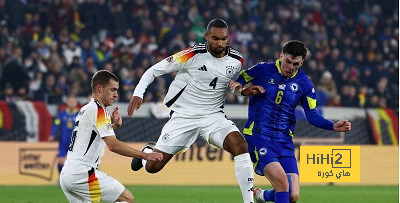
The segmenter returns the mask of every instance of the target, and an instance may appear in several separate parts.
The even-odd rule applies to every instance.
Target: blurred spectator
[[[4,97],[6,83],[13,87],[13,92],[17,94],[21,86],[29,93],[27,99],[38,99],[49,102],[48,93],[55,88],[45,84],[54,76],[54,86],[63,75],[67,80],[62,86],[70,91],[85,97],[90,93],[90,79],[94,69],[110,69],[116,74],[126,75],[127,84],[132,88],[142,72],[153,64],[170,55],[195,43],[204,41],[205,23],[214,18],[222,18],[230,23],[229,34],[230,45],[240,51],[245,59],[245,69],[261,61],[275,61],[281,51],[281,42],[291,39],[298,39],[306,42],[309,49],[307,62],[303,69],[313,82],[315,87],[327,95],[329,99],[326,105],[339,106],[358,106],[369,107],[386,106],[398,110],[399,80],[399,51],[398,2],[393,0],[381,1],[359,1],[339,0],[324,2],[320,0],[301,0],[294,4],[276,1],[230,1],[146,1],[82,0],[76,1],[56,0],[50,1],[0,0],[0,91]],[[160,83],[150,87],[145,101],[157,101],[162,97],[163,87],[170,83],[172,75],[167,75]],[[242,103],[238,97],[227,102]],[[125,96],[121,95],[121,101],[128,100]],[[134,73],[134,79],[129,77]]]

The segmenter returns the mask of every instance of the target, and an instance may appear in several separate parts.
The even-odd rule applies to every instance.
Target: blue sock
[[[265,190],[263,194],[264,200],[267,201],[274,201],[275,199],[275,190],[273,189],[269,190]],[[288,173],[287,176],[289,184],[289,195],[291,194],[292,186],[291,176]]]
[[[63,167],[63,165],[61,164],[59,164],[57,165],[59,173],[61,173],[61,171]]]
[[[274,201],[275,199],[275,190],[273,189],[269,190],[265,190],[263,194],[263,196],[264,200],[268,202],[269,201]]]
[[[289,203],[289,192],[276,192],[275,195],[275,203]]]

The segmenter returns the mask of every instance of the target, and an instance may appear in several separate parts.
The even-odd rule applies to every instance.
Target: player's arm
[[[51,131],[49,138],[48,142],[49,141],[54,141],[54,137],[57,132],[59,129],[61,122],[62,117],[61,112],[56,116],[58,117],[54,120]]]
[[[113,152],[124,156],[138,158],[154,161],[161,161],[163,157],[164,156],[160,153],[145,153],[141,151],[135,149],[129,146],[116,138],[116,136],[107,136],[102,138],[105,142],[109,150]]]
[[[236,81],[231,81],[230,84],[231,93],[242,96],[250,96],[261,93],[264,93],[265,91],[262,87],[257,85],[253,85],[252,82],[255,81],[255,76],[259,74],[261,65],[257,64],[252,67],[246,70],[242,70],[239,75]]]
[[[128,105],[128,116],[132,116],[134,111],[135,111],[140,108],[141,105],[143,101],[143,96],[148,86],[154,81],[155,77],[158,77],[162,75],[182,69],[182,64],[178,59],[177,61],[178,55],[180,52],[179,53],[168,57],[157,63],[151,67],[146,71],[145,72],[141,78],[134,91],[133,96]]]

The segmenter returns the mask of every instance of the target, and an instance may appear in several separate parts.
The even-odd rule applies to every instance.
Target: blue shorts
[[[272,162],[279,162],[287,174],[288,173],[294,173],[299,174],[297,164],[296,157],[295,159],[293,140],[288,140],[276,139],[261,135],[254,134],[251,136],[245,134],[245,138],[248,143],[248,147],[251,158],[254,165],[254,169],[255,173],[261,176],[264,176],[263,172],[266,165]]]

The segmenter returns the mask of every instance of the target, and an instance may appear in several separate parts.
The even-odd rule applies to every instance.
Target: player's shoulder
[[[248,70],[255,68],[259,69],[263,69],[267,70],[272,69],[278,69],[275,66],[275,64],[271,62],[260,62],[248,68]]]
[[[78,116],[84,115],[95,116],[98,112],[99,110],[103,110],[102,106],[101,105],[97,100],[93,99],[91,99],[90,102],[83,106],[78,113]]]
[[[228,46],[228,56],[229,56],[239,61],[241,61],[239,62],[243,65],[242,66],[244,65],[244,61],[243,56],[240,54],[241,53],[232,47]]]
[[[207,51],[206,46],[204,43],[197,43],[192,46],[178,52],[171,56],[167,58],[167,61],[177,60],[180,62],[185,62],[187,61],[197,54],[204,53],[208,52]]]

